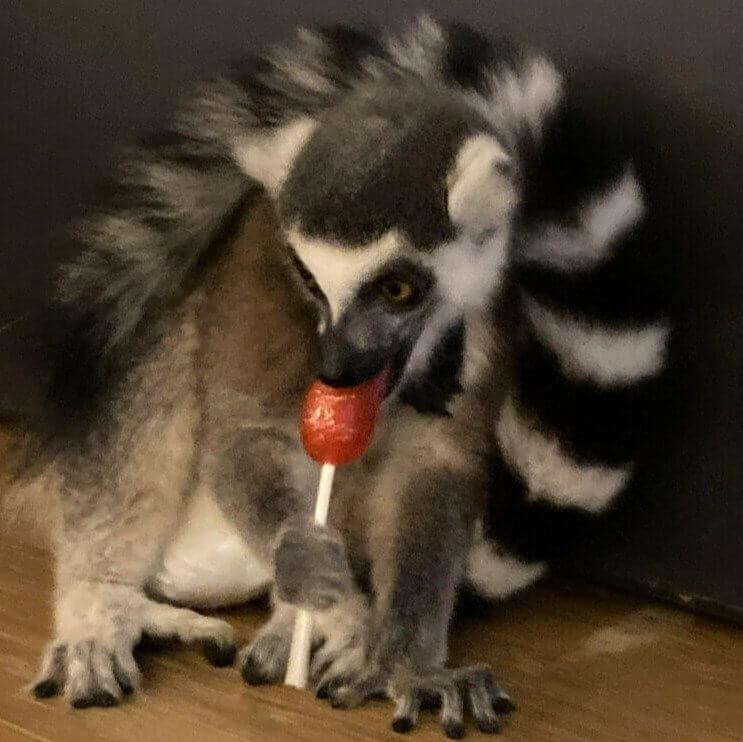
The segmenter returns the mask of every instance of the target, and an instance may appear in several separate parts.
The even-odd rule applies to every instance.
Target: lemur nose
[[[341,387],[356,385],[373,377],[381,370],[386,361],[381,352],[367,349],[363,350],[359,349],[340,338],[331,334],[321,340],[322,363],[320,376],[322,381],[330,386]]]

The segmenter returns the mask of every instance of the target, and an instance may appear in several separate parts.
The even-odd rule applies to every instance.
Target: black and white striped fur
[[[630,484],[638,466],[652,451],[648,450],[665,366],[670,328],[656,278],[647,269],[654,247],[652,214],[628,146],[609,128],[566,96],[555,107],[545,121],[541,139],[525,141],[525,188],[520,238],[514,248],[512,275],[514,296],[520,310],[520,338],[516,341],[513,384],[495,423],[496,454],[492,462],[490,508],[484,543],[471,560],[470,576],[475,585],[490,597],[504,596],[532,582],[579,541],[588,537],[600,516],[611,508]]]

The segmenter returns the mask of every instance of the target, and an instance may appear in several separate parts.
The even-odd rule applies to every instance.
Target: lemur
[[[448,667],[447,638],[458,588],[468,585],[490,597],[502,597],[537,580],[560,547],[566,524],[581,527],[607,509],[631,480],[648,399],[664,367],[669,326],[655,302],[637,290],[634,255],[649,248],[645,198],[628,149],[577,107],[558,70],[545,56],[505,41],[491,41],[463,25],[422,18],[395,36],[342,27],[300,32],[292,43],[238,62],[229,72],[197,87],[162,133],[143,138],[125,152],[100,197],[70,231],[76,257],[62,265],[51,307],[57,330],[47,400],[40,426],[29,433],[29,466],[18,477],[17,492],[44,491],[56,558],[55,630],[34,689],[38,697],[65,693],[73,707],[114,705],[138,685],[134,648],[144,634],[201,642],[214,664],[232,663],[237,639],[229,624],[187,609],[236,602],[268,587],[273,595],[273,618],[236,657],[248,683],[280,682],[286,665],[292,622],[298,605],[314,610],[316,643],[311,670],[317,690],[337,706],[353,706],[380,692],[395,702],[394,729],[412,729],[424,700],[439,702],[443,730],[460,737],[466,706],[482,731],[495,732],[512,703],[487,666]],[[368,379],[387,364],[393,371],[376,438],[364,459],[339,471],[328,527],[313,526],[310,516],[317,472],[300,447],[296,416],[302,393],[313,377],[341,387]],[[211,542],[234,543],[233,558],[208,587],[178,584],[178,559],[210,561]]]

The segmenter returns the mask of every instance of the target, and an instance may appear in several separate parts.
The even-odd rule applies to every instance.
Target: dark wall
[[[675,424],[659,446],[658,457],[642,477],[628,507],[618,513],[592,553],[590,570],[624,582],[652,584],[655,589],[743,607],[743,392],[743,342],[743,187],[743,4],[735,0],[500,0],[431,1],[426,6],[432,13],[453,14],[493,34],[508,33],[551,52],[587,98],[602,111],[642,133],[647,146],[638,154],[659,217],[668,227],[657,247],[679,328],[674,347],[675,368],[671,382]],[[0,226],[0,408],[23,409],[33,405],[36,373],[23,336],[33,329],[33,312],[45,290],[55,253],[52,239],[111,155],[117,142],[167,116],[184,85],[231,57],[282,38],[297,24],[347,20],[386,23],[414,14],[418,5],[406,2],[327,0],[318,3],[296,0],[268,3],[227,0],[136,1],[5,0],[0,35],[2,189]]]

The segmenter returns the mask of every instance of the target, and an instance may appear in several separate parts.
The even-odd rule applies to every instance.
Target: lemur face
[[[317,302],[320,317],[319,328],[325,381],[339,385],[357,384],[391,363],[394,380],[400,380],[417,345],[435,343],[451,324],[471,310],[482,307],[498,289],[503,275],[517,192],[511,157],[478,114],[445,91],[405,81],[390,85],[361,91],[317,119],[297,123],[274,148],[287,153],[282,172],[277,170],[271,187],[295,272],[308,294]]]

